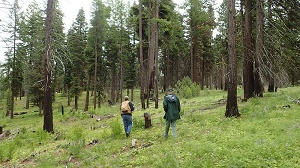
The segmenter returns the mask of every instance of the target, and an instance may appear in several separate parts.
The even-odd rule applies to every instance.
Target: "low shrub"
[[[123,130],[120,123],[119,118],[118,116],[117,118],[115,118],[110,122],[110,126],[111,132],[112,137],[116,138],[120,137],[120,136],[123,131],[121,130]]]
[[[200,92],[201,89],[199,85],[193,82],[192,81],[189,77],[184,77],[183,79],[177,82],[175,86],[176,90],[180,97],[188,99],[194,97],[199,96]]]

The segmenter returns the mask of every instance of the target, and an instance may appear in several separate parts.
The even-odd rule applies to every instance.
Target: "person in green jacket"
[[[179,99],[173,92],[173,88],[168,88],[168,92],[166,96],[164,97],[163,106],[165,113],[164,119],[166,120],[165,131],[164,136],[168,138],[168,134],[170,126],[171,124],[173,137],[177,137],[176,126],[176,120],[180,119],[180,103]]]

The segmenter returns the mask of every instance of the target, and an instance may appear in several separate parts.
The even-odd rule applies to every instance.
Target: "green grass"
[[[296,87],[281,89],[275,93],[265,93],[263,98],[253,98],[245,102],[239,102],[239,111],[243,115],[239,118],[224,118],[226,104],[219,104],[221,100],[226,99],[227,92],[211,90],[202,90],[199,97],[190,99],[181,99],[182,111],[182,119],[177,122],[177,129],[178,137],[165,139],[163,135],[164,128],[163,111],[160,100],[158,109],[153,108],[155,102],[151,102],[150,109],[141,110],[137,98],[134,102],[137,109],[133,114],[133,130],[130,138],[125,138],[123,131],[122,120],[119,114],[119,105],[110,107],[103,104],[101,108],[84,114],[82,110],[75,112],[70,112],[71,107],[66,107],[66,97],[57,96],[57,101],[53,104],[54,126],[54,134],[45,133],[42,129],[43,125],[43,117],[38,117],[38,112],[33,112],[37,108],[24,109],[23,100],[16,101],[16,111],[28,111],[27,114],[16,116],[12,120],[2,114],[0,121],[4,131],[10,130],[12,134],[7,138],[0,140],[0,162],[3,167],[66,167],[116,167],[179,167],[239,167],[299,167],[300,161],[300,124],[299,105],[291,101],[287,96],[298,99],[300,88]],[[151,112],[153,128],[144,129],[143,112]],[[132,138],[137,140],[136,146],[132,148],[131,144]],[[100,121],[90,117],[90,113],[100,117]],[[61,105],[65,105],[65,114],[61,115]],[[81,99],[80,107],[83,107],[84,94]],[[243,91],[238,91],[240,97]],[[290,108],[283,107],[290,104]],[[159,95],[162,101],[163,95]]]

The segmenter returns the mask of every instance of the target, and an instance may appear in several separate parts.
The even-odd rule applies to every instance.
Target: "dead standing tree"
[[[53,132],[53,123],[52,104],[52,90],[51,86],[52,74],[51,59],[52,55],[51,50],[51,37],[52,21],[52,17],[54,0],[48,0],[47,7],[46,27],[46,46],[45,50],[44,67],[44,93],[45,91],[44,98],[44,104],[43,108],[44,112],[44,123],[43,130],[45,130],[48,132]]]

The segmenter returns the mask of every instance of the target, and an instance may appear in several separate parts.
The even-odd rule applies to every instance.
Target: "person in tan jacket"
[[[126,136],[127,137],[129,137],[131,132],[132,126],[132,112],[134,111],[134,107],[133,103],[129,101],[129,97],[127,96],[125,96],[124,100],[121,105],[120,112],[121,110],[121,116],[123,121],[124,129]]]

